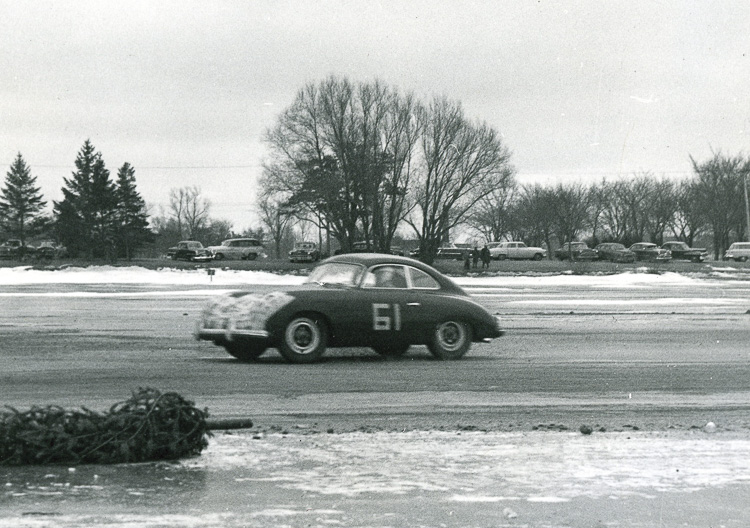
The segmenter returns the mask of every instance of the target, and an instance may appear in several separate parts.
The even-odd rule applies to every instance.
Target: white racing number
[[[373,303],[372,307],[373,313],[373,329],[376,331],[388,331],[392,330],[401,331],[401,327],[400,304]]]

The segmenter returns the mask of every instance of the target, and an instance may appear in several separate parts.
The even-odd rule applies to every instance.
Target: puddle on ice
[[[554,432],[446,432],[430,431],[289,435],[242,432],[215,435],[203,455],[176,463],[156,463],[113,466],[80,466],[75,469],[47,467],[0,468],[0,513],[0,528],[84,526],[150,527],[266,526],[335,525],[394,526],[379,505],[388,504],[390,515],[396,510],[402,519],[414,513],[415,504],[432,504],[454,511],[495,513],[509,519],[525,508],[552,508],[593,500],[608,501],[651,500],[660,494],[692,496],[685,492],[731,489],[750,484],[750,439],[738,433],[706,433],[701,431],[601,433],[590,435]],[[365,511],[369,522],[354,524],[351,515]],[[448,526],[462,526],[458,518]]]

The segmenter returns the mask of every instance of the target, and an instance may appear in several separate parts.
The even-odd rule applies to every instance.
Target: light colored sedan
[[[488,244],[491,258],[496,260],[515,259],[541,260],[547,256],[546,250],[539,247],[533,247],[527,246],[524,242],[512,241],[506,242],[495,242]]]

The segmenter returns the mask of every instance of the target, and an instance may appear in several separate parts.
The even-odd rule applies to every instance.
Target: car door
[[[420,306],[415,299],[415,293],[409,286],[407,266],[399,264],[381,264],[372,266],[366,273],[352,309],[356,309],[360,316],[353,327],[354,339],[363,346],[372,346],[379,343],[400,342],[413,342],[420,310]]]
[[[521,258],[520,251],[520,244],[515,242],[509,244],[508,253],[508,258],[511,259],[516,259]]]

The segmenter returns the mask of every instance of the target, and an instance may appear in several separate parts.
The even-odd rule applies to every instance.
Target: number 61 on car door
[[[397,331],[401,331],[401,319],[400,304],[374,303],[372,304],[373,322],[373,329],[376,331],[389,331],[393,330]]]

